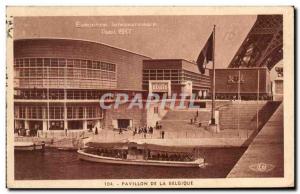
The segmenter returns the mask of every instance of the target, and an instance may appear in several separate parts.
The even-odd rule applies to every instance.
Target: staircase
[[[168,112],[160,122],[161,126],[162,124],[162,129],[167,132],[170,133],[174,132],[178,136],[186,135],[186,134],[194,136],[200,136],[207,133],[204,129],[199,128],[198,124],[191,124],[191,119],[195,118],[197,111],[195,110],[169,110]],[[199,111],[196,123],[198,123],[202,121],[206,121],[210,120],[210,112],[208,111]]]
[[[259,125],[258,128],[259,127],[265,123],[268,119],[270,114],[271,114],[275,111],[278,106],[279,103],[270,101],[266,102],[261,101],[259,102],[251,101],[249,102],[237,102],[233,103],[230,105],[222,107],[219,109],[220,119],[220,129],[223,130],[250,130],[255,129],[257,128],[257,120]]]
[[[199,127],[199,122],[203,123],[207,123],[211,118],[211,114],[210,110],[199,111],[196,123],[191,124],[191,119],[196,117],[197,111],[189,109],[190,110],[169,110],[159,123],[162,125],[162,129],[167,133],[168,138],[180,138],[189,137],[187,138],[220,137],[224,138],[243,137],[248,138],[257,127],[257,113],[258,115],[258,128],[260,128],[265,124],[276,109],[280,103],[271,101],[258,101],[260,102],[252,101],[244,101],[240,102],[234,101],[224,105],[217,107],[217,111],[219,111],[219,119],[220,133],[213,133],[208,130],[205,124]]]
[[[242,104],[233,104],[229,106],[220,109],[220,122],[219,120],[221,130],[227,130],[238,129],[245,130],[249,129],[250,126],[251,128],[251,119],[254,117],[264,104],[246,104],[240,103]]]

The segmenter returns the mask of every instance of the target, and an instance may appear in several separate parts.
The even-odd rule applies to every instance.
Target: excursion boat
[[[19,151],[29,151],[40,150],[44,150],[45,146],[45,143],[38,144],[31,142],[14,142],[14,150]]]
[[[139,144],[135,142],[129,142],[125,143],[119,142],[111,142],[101,143],[89,142],[84,149],[78,150],[79,159],[94,162],[114,164],[136,165],[151,166],[179,167],[202,167],[204,164],[204,158],[195,158],[195,153],[193,148],[185,147],[164,146],[162,145],[150,144],[142,143],[144,144]]]

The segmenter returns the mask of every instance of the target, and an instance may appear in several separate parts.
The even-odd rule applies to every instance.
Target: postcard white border
[[[283,59],[285,80],[284,78],[284,178],[231,178],[183,179],[193,181],[193,186],[186,186],[182,188],[219,188],[270,187],[290,187],[294,185],[294,8],[290,6],[270,7],[87,7],[63,7],[59,6],[39,7],[32,6],[28,7],[9,6],[7,9],[7,16],[92,16],[99,16],[110,15],[114,16],[121,15],[246,15],[269,14],[282,14],[284,19],[283,22],[283,47],[284,55]],[[7,130],[7,186],[10,188],[108,188],[120,188],[118,187],[106,187],[104,184],[105,180],[101,179],[77,180],[50,180],[18,181],[14,180],[13,134],[13,130]],[[8,87],[6,96],[7,100],[7,129],[13,129],[13,69],[11,64],[13,64],[12,39],[7,38],[7,72],[8,76],[7,83]],[[168,181],[177,179],[130,179],[130,181]],[[113,179],[111,181],[117,183],[123,180]],[[158,188],[171,188],[167,184]],[[131,186],[127,188],[145,188],[143,187],[133,187]]]

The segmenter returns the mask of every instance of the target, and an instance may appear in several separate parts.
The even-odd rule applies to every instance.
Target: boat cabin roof
[[[97,148],[110,149],[139,149],[153,151],[161,152],[178,153],[193,153],[194,151],[194,147],[187,147],[175,146],[167,145],[149,144],[145,143],[139,144],[135,142],[88,142],[86,145],[89,147]]]

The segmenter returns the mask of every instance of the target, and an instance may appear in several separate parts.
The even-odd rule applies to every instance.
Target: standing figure
[[[162,134],[162,139],[164,139],[165,132],[163,130],[161,134]]]

